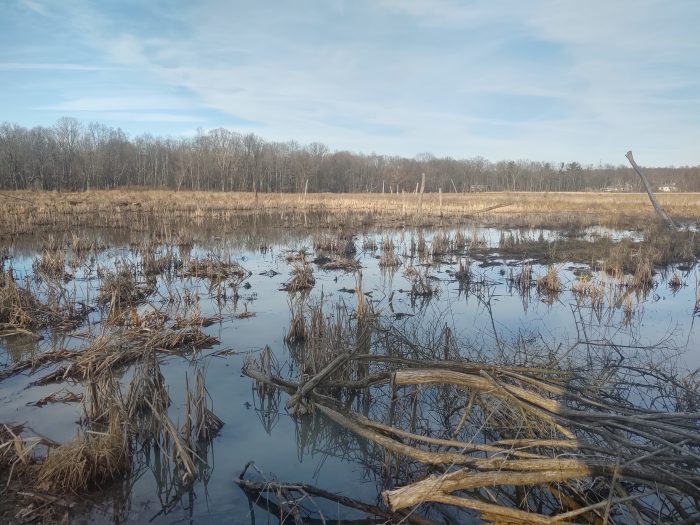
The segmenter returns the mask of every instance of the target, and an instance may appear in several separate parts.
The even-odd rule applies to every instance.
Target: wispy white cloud
[[[143,112],[121,111],[102,111],[94,114],[97,118],[109,121],[144,122],[182,123],[198,123],[205,122],[205,118],[194,115],[186,115],[157,112]]]
[[[46,106],[40,106],[35,109],[58,111],[65,111],[69,112],[80,111],[102,112],[115,111],[147,111],[167,109],[174,110],[190,110],[198,107],[191,99],[183,97],[164,96],[160,95],[139,94],[131,96],[85,97],[70,100]]]
[[[144,21],[141,29],[83,3],[65,0],[62,9],[74,32],[96,52],[96,59],[113,67],[138,71],[142,78],[161,85],[164,93],[183,92],[182,97],[150,96],[137,100],[109,92],[102,97],[76,96],[43,106],[56,111],[105,113],[197,112],[204,108],[247,120],[238,127],[274,139],[320,140],[334,147],[408,155],[427,150],[451,156],[524,157],[558,160],[615,161],[631,146],[654,151],[654,163],[700,162],[696,147],[700,114],[700,73],[695,61],[700,51],[700,39],[692,25],[700,13],[694,2],[664,3],[652,0],[608,2],[562,3],[551,0],[464,3],[453,0],[387,0],[346,3],[305,3],[247,8],[221,0],[207,0],[168,11],[156,2],[138,13],[125,12],[123,16]]]
[[[30,0],[20,0],[20,2],[24,7],[37,14],[44,16],[49,16],[49,12],[45,6],[40,1]]]
[[[0,70],[4,70],[8,71],[15,70],[24,70],[71,71],[117,71],[127,69],[124,67],[87,65],[83,64],[69,63],[34,63],[0,62]]]

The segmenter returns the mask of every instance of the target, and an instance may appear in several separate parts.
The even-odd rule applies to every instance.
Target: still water
[[[342,449],[344,431],[317,415],[312,422],[292,418],[284,409],[284,395],[277,405],[262,406],[250,379],[240,374],[246,358],[269,345],[282,368],[293,363],[284,339],[290,323],[290,304],[301,299],[280,289],[290,277],[292,255],[304,251],[309,262],[323,253],[313,247],[332,235],[301,228],[252,226],[236,234],[217,235],[215,230],[195,238],[192,246],[183,249],[170,242],[152,242],[157,254],[171,253],[184,261],[213,257],[237,260],[251,275],[238,287],[235,301],[229,281],[213,285],[208,279],[184,277],[177,271],[156,277],[156,290],[138,310],[168,309],[166,298],[174,293],[196,295],[201,316],[221,316],[221,320],[203,329],[221,342],[193,357],[161,356],[161,367],[172,402],[169,415],[176,424],[182,420],[187,380],[191,382],[197,368],[204,369],[214,411],[225,424],[207,452],[208,474],[182,495],[162,483],[147,451],[138,451],[130,479],[100,494],[88,494],[89,508],[80,512],[79,522],[164,523],[278,523],[278,519],[250,501],[232,481],[250,460],[271,480],[306,482],[374,504],[386,483],[352,450]],[[565,260],[555,265],[564,291],[556,294],[539,293],[533,284],[526,293],[513,284],[525,264],[531,264],[533,282],[550,268],[535,262],[512,259],[498,253],[504,235],[517,235],[522,239],[556,239],[560,233],[546,230],[503,231],[473,225],[449,230],[369,230],[352,238],[361,273],[322,269],[314,264],[315,287],[302,299],[310,303],[322,301],[329,313],[339,301],[352,310],[358,300],[353,292],[360,281],[366,298],[385,321],[408,331],[448,326],[457,339],[488,354],[505,351],[513,341],[532,341],[567,356],[584,356],[588,343],[611,343],[624,359],[651,353],[654,359],[691,371],[700,366],[700,339],[697,310],[699,269],[697,265],[656,270],[653,288],[643,292],[624,290],[608,276],[583,263]],[[80,403],[58,403],[37,407],[28,404],[63,388],[80,394],[81,384],[31,386],[37,375],[21,374],[0,382],[0,422],[25,423],[33,432],[62,443],[74,438],[81,413]],[[80,232],[100,247],[90,260],[71,270],[65,288],[86,304],[94,304],[100,287],[99,270],[141,263],[139,244],[148,234],[117,232]],[[84,339],[73,335],[100,330],[100,311],[96,309],[75,333],[60,336],[47,330],[39,343],[20,338],[0,338],[0,368],[39,352],[84,346]],[[18,279],[33,278],[33,266],[46,239],[21,239],[8,246],[10,258],[6,262]],[[598,309],[572,291],[582,278],[601,283],[606,298]],[[444,255],[428,256],[436,235],[447,235],[453,240],[459,231],[469,241],[463,248]],[[411,294],[412,281],[403,272],[413,264],[424,273],[435,293],[428,298]],[[393,269],[380,266],[381,246],[391,240],[403,264]],[[359,518],[355,512],[327,505],[322,508],[327,520]],[[460,263],[468,266],[472,277],[466,286],[453,277]],[[587,231],[582,236],[635,237],[635,232]],[[415,251],[422,238],[428,247],[424,256]],[[668,285],[674,273],[681,277],[681,286]],[[126,384],[134,370],[119,371]],[[227,300],[221,301],[221,287],[227,290]]]

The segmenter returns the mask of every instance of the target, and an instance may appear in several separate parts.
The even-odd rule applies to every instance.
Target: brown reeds
[[[353,272],[358,271],[361,267],[360,263],[356,259],[342,258],[337,258],[321,264],[321,268],[325,270],[341,270],[347,272]]]
[[[282,286],[282,290],[290,292],[309,290],[315,285],[315,278],[313,274],[313,270],[310,264],[303,262],[298,262],[293,265],[291,274],[292,276],[290,280]]]
[[[91,430],[85,431],[72,441],[52,450],[41,466],[38,479],[40,483],[52,489],[70,493],[76,493],[90,488],[101,487],[129,471],[131,463],[131,455],[122,415],[114,408],[110,414],[107,428],[103,431]]]
[[[539,292],[549,296],[556,296],[564,290],[559,275],[559,270],[556,266],[550,265],[545,275],[537,279],[537,289]]]
[[[102,284],[98,298],[98,302],[103,305],[109,305],[114,312],[117,307],[133,305],[140,303],[149,295],[150,291],[146,285],[137,282],[136,278],[137,272],[125,263],[121,268],[113,272],[112,271],[102,270]]]
[[[411,284],[410,295],[416,297],[431,297],[438,292],[438,288],[431,282],[431,278],[428,274],[426,269],[421,272],[418,268],[411,266],[404,271],[404,276],[409,282]]]
[[[403,263],[401,259],[396,253],[395,245],[392,239],[388,238],[382,239],[382,251],[381,255],[379,259],[379,266],[383,268],[394,268],[399,266]]]
[[[234,280],[238,283],[242,282],[251,275],[249,271],[242,267],[238,261],[211,256],[204,259],[195,259],[190,261],[184,273],[184,277],[196,277],[205,278],[217,283],[230,279]]]
[[[149,222],[169,224],[186,219],[194,223],[213,216],[219,221],[238,215],[265,212],[321,212],[346,217],[350,215],[365,220],[368,215],[375,224],[393,224],[405,220],[406,210],[405,197],[400,194],[308,194],[301,201],[296,194],[259,194],[256,201],[253,193],[209,192],[179,192],[163,190],[121,190],[93,191],[71,194],[47,192],[15,192],[22,200],[7,201],[0,214],[0,236],[7,237],[35,231],[61,231],[69,227],[128,227]],[[526,226],[588,225],[595,224],[638,227],[640,223],[649,224],[656,220],[644,194],[504,192],[500,193],[442,194],[442,207],[439,194],[423,194],[422,222],[451,218],[478,217],[485,221]],[[698,220],[698,199],[696,194],[665,194],[658,197],[669,214],[678,219]]]

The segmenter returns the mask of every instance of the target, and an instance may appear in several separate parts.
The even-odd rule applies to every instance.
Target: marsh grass
[[[105,269],[98,269],[98,274],[101,274],[102,279],[98,299],[98,303],[102,305],[110,305],[110,311],[116,311],[117,308],[139,304],[152,292],[146,285],[137,281],[137,272],[128,262],[124,262],[113,271]]]
[[[237,262],[237,261],[211,255],[208,258],[191,260],[187,266],[184,277],[196,277],[208,279],[214,283],[218,283],[231,279],[238,285],[252,274]]]
[[[60,492],[75,493],[91,489],[104,487],[108,483],[127,474],[131,465],[131,455],[128,438],[124,428],[124,418],[115,407],[109,415],[109,423],[104,430],[87,430],[79,434],[75,439],[52,450],[41,466],[38,477],[39,484]]]
[[[422,272],[417,268],[413,266],[409,266],[404,271],[404,277],[408,280],[411,285],[410,294],[413,297],[431,297],[438,293],[438,287],[432,284],[426,268]]]
[[[66,253],[58,249],[52,250],[44,250],[40,256],[33,263],[33,269],[35,273],[42,274],[50,278],[55,278],[62,279],[71,277],[66,273]]]
[[[38,327],[42,323],[37,314],[40,309],[40,305],[39,301],[29,289],[18,284],[11,269],[0,271],[0,328],[5,330],[22,329],[26,330]]]
[[[537,279],[537,290],[550,303],[557,299],[564,289],[559,275],[560,269],[554,265],[550,265],[545,274]]]
[[[290,292],[307,291],[314,287],[316,281],[310,264],[305,262],[295,262],[292,267],[291,275],[291,279],[283,284],[282,290]]]
[[[92,191],[80,193],[14,192],[24,200],[7,199],[0,215],[0,236],[12,236],[41,230],[50,232],[85,226],[106,227],[143,227],[157,223],[172,224],[185,219],[195,223],[210,219],[225,222],[244,213],[277,212],[321,212],[329,214],[344,222],[363,224],[368,221],[385,225],[411,221],[439,223],[444,220],[476,216],[493,224],[541,227],[582,226],[601,224],[616,227],[656,223],[656,218],[645,194],[568,193],[520,193],[442,194],[421,194],[422,203],[420,216],[414,216],[406,211],[415,208],[415,202],[407,207],[406,199],[418,199],[418,196],[379,194],[307,194],[300,200],[297,194],[259,194],[257,199],[250,193],[182,192],[140,189],[121,190]],[[679,221],[700,219],[700,202],[697,194],[664,194],[657,196],[669,214]]]
[[[360,270],[361,266],[358,260],[343,257],[341,258],[336,258],[330,261],[326,262],[321,265],[321,268],[325,270],[341,270],[347,272],[355,272]]]
[[[460,259],[458,268],[453,275],[456,280],[462,285],[468,285],[472,282],[474,277],[471,268],[471,262],[467,259]]]
[[[382,252],[379,261],[379,266],[383,268],[396,268],[402,264],[402,259],[396,252],[395,244],[392,239],[387,237],[382,240]]]

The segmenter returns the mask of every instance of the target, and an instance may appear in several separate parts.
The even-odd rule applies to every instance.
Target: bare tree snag
[[[675,224],[665,211],[656,198],[650,183],[639,167],[636,163],[633,157],[632,151],[631,150],[627,152],[626,157],[634,169],[641,179],[647,192],[655,211],[668,226],[673,229],[677,229]]]

